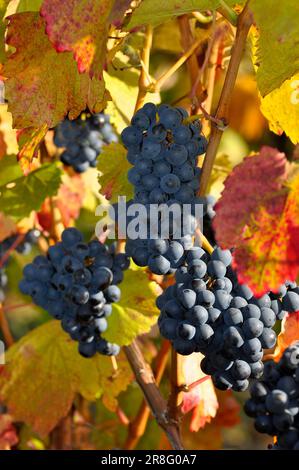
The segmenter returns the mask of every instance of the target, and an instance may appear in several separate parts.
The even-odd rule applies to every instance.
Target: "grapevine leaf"
[[[1,159],[0,160],[0,186],[3,186],[12,181],[23,176],[22,171],[17,161],[16,156],[10,155],[8,155]]]
[[[251,0],[250,7],[253,12],[256,23],[259,29],[259,36],[256,55],[257,75],[258,88],[263,96],[280,87],[285,80],[289,79],[299,71],[299,53],[298,49],[299,35],[299,4],[297,0],[289,0],[287,3],[283,2],[275,2],[275,15],[265,14],[273,8],[273,0]]]
[[[274,351],[273,358],[277,361],[279,361],[285,349],[294,341],[298,341],[299,321],[299,312],[294,312],[296,313],[287,314],[285,318],[283,319],[282,323],[282,327],[277,339],[277,343],[276,347]]]
[[[287,161],[284,154],[279,152],[275,149],[268,147],[263,147],[259,154],[246,158],[238,165],[234,169],[225,181],[224,188],[222,195],[215,207],[216,213],[214,220],[214,226],[218,243],[224,248],[230,248],[236,245],[242,238],[243,229],[249,221],[252,215],[268,195],[280,189],[286,176],[286,169]]]
[[[15,128],[38,127],[46,124],[52,128],[67,115],[72,119],[78,116],[80,112],[88,106],[91,111],[98,112],[102,110],[106,103],[107,94],[105,92],[104,80],[92,79],[86,74],[79,74],[71,53],[58,54],[45,34],[45,23],[38,13],[26,12],[10,16],[7,37],[7,43],[15,48],[15,52],[10,54],[4,67],[3,74],[6,78],[6,94],[13,117],[13,123]]]
[[[118,195],[127,196],[127,200],[131,199],[133,195],[133,189],[127,178],[127,172],[131,167],[126,158],[126,150],[120,143],[111,143],[103,148],[100,158],[99,158],[97,167],[100,172],[99,178],[99,182],[101,185],[101,193],[112,203],[118,202]]]
[[[65,227],[70,226],[72,222],[78,218],[85,194],[85,186],[80,174],[71,176],[65,173],[62,176],[62,181],[56,197],[55,198],[55,204],[59,211],[61,216],[61,220]],[[40,225],[46,230],[50,232],[53,221],[52,220],[52,212],[49,198],[47,198],[43,204],[41,210],[37,213]]]
[[[27,176],[22,176],[9,182],[9,185],[5,184],[0,187],[0,202],[3,212],[18,220],[29,215],[31,211],[40,209],[40,207],[46,197],[56,194],[60,184],[61,176],[61,170],[57,167],[56,163],[52,163],[48,164],[45,164],[38,169],[32,172]]]
[[[113,368],[110,358],[97,355],[91,359],[86,359],[80,356],[77,351],[77,346],[62,329],[58,321],[50,321],[32,331],[10,348],[6,354],[7,364],[2,367],[0,378],[0,392],[1,400],[6,404],[16,420],[25,422],[41,435],[47,435],[68,412],[76,395],[80,394],[89,401],[94,400],[102,395],[104,389],[110,394],[111,406],[113,408],[113,400],[121,391],[125,390],[131,379],[131,374],[122,354],[118,357],[118,373],[113,375]]]
[[[269,122],[270,128],[272,131],[280,135],[283,131],[295,144],[299,143],[299,128],[298,124],[299,118],[299,72],[289,80],[286,80],[281,86],[281,87],[274,90],[265,97],[261,99],[261,110]]]
[[[208,10],[215,9],[219,6],[220,2],[219,0],[143,0],[133,13],[127,28],[131,29],[144,24],[151,24],[155,26],[178,16],[189,13],[196,10]]]
[[[190,425],[190,430],[196,432],[215,417],[218,407],[217,397],[215,391],[211,378],[208,378],[191,390],[191,391],[184,393],[182,411],[185,414],[192,410],[193,410],[193,416]],[[200,365],[203,356],[199,353],[194,353],[184,358],[184,364],[183,364],[186,383],[191,384],[196,381],[205,378],[206,376],[202,371]]]
[[[44,0],[41,10],[41,14],[44,18],[46,22],[46,31],[51,41],[58,52],[67,51],[72,52],[77,63],[79,72],[87,72],[92,76],[101,77],[106,57],[106,48],[108,37],[109,22],[114,19],[113,16],[118,20],[124,11],[124,2],[112,0],[82,0],[79,2],[75,0],[65,0],[62,4],[60,0]]]
[[[123,345],[128,345],[139,335],[148,333],[151,327],[156,323],[159,312],[155,304],[156,297],[160,293],[160,289],[156,283],[148,280],[148,277],[145,271],[141,269],[130,269],[125,272],[124,279],[121,285],[122,296],[119,302],[113,304],[113,310],[112,314],[108,319],[108,327],[107,332],[103,335],[108,341]]]
[[[47,132],[48,128],[46,123],[38,128],[31,127],[20,130],[17,134],[18,141],[19,145],[19,149],[18,158],[19,162],[24,174],[27,175],[31,171],[36,168],[38,162],[33,158],[37,158],[39,151],[39,146],[41,142],[44,138]]]
[[[294,281],[299,273],[299,175],[289,184],[289,190],[281,191],[272,197],[256,210],[248,225],[244,234],[243,241],[239,244],[234,252],[234,261],[239,281],[248,284],[256,295],[262,295],[270,290],[274,292],[288,279]]]

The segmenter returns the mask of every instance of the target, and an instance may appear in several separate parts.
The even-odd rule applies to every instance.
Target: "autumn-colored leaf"
[[[10,54],[4,67],[3,74],[6,78],[6,97],[9,103],[9,109],[12,113],[14,126],[20,129],[28,127],[38,128],[46,124],[52,128],[68,114],[71,119],[76,118],[87,106],[91,111],[100,112],[106,104],[105,84],[103,79],[91,78],[86,74],[79,74],[71,53],[58,53],[54,48],[45,32],[45,24],[44,19],[34,12],[26,12],[10,16],[6,42],[16,50]]]
[[[12,418],[10,415],[6,414],[0,414],[0,450],[10,450],[12,446],[18,445],[17,444],[19,439],[18,438],[17,431],[14,425],[13,426]]]
[[[63,174],[62,179],[62,183],[55,198],[55,205],[60,211],[62,222],[66,228],[69,226],[73,220],[76,220],[79,215],[84,197],[85,187],[84,182],[80,175],[76,175],[70,176],[66,174]],[[53,222],[52,219],[52,213],[50,201],[47,197],[40,210],[37,215],[39,223],[45,231],[50,231]]]
[[[161,293],[161,290],[155,282],[149,280],[145,270],[140,268],[130,269],[125,272],[124,279],[120,286],[122,294],[120,302],[112,304],[112,314],[108,319],[108,329],[103,335],[108,341],[122,345],[128,345],[139,335],[148,333],[157,320],[159,312],[155,304],[156,297]]]
[[[45,135],[48,129],[47,125],[45,124],[37,128],[30,127],[22,130],[18,131],[17,136],[19,147],[18,160],[24,174],[27,175],[32,171],[38,167],[39,162],[35,160],[38,156],[39,150],[39,146]]]
[[[234,252],[234,264],[237,269],[239,281],[248,284],[256,295],[262,295],[270,290],[274,292],[288,279],[294,281],[299,273],[299,175],[289,185],[289,189],[275,194],[262,206],[257,208],[246,229],[243,239]]]
[[[284,154],[279,152],[275,149],[268,147],[263,147],[258,155],[245,158],[243,162],[236,166],[225,182],[225,187],[221,197],[215,206],[216,214],[213,224],[215,230],[218,243],[224,248],[231,248],[236,245],[241,241],[244,228],[264,200],[272,193],[281,189],[284,180],[286,176],[286,171],[287,161]]]
[[[192,416],[190,423],[190,430],[196,432],[215,417],[218,407],[218,402],[213,383],[210,377],[205,380],[206,376],[202,371],[200,365],[203,356],[199,353],[194,353],[189,356],[185,356],[183,364],[185,379],[187,384],[191,384],[203,378],[203,382],[184,394],[182,409],[181,411],[186,414],[193,409]]]
[[[272,131],[280,135],[284,132],[291,140],[295,144],[299,143],[299,128],[298,124],[299,118],[299,72],[289,80],[286,80],[281,86],[281,87],[274,90],[261,99],[261,110],[269,122],[269,126]]]
[[[0,393],[1,399],[8,407],[15,420],[23,421],[31,426],[37,432],[42,435],[47,435],[68,412],[77,393],[91,401],[100,397],[104,393],[108,395],[107,402],[112,409],[116,406],[115,397],[128,386],[132,378],[127,362],[122,354],[118,356],[118,372],[114,373],[111,358],[97,355],[91,359],[86,359],[79,355],[76,344],[62,329],[59,321],[50,321],[29,333],[8,350],[6,356],[7,364],[2,367],[0,377]]]
[[[75,0],[65,0],[62,4],[60,0],[44,0],[41,10],[41,14],[44,18],[46,22],[46,31],[51,41],[58,52],[67,51],[72,51],[78,66],[79,73],[88,72],[91,76],[101,77],[103,68],[105,61],[105,55],[108,36],[109,19],[112,11],[117,12],[117,3],[113,0],[82,0],[79,2]]]
[[[277,344],[272,357],[275,361],[279,361],[285,349],[295,341],[298,341],[299,337],[299,312],[294,312],[296,313],[287,314],[283,320],[282,323],[281,331],[278,336],[277,340]]]
[[[126,196],[128,201],[133,197],[133,186],[128,182],[127,173],[131,166],[128,162],[126,157],[127,153],[126,149],[120,143],[112,143],[104,147],[99,159],[97,167],[99,171],[99,182],[101,186],[101,193],[112,203],[118,202],[118,196]]]

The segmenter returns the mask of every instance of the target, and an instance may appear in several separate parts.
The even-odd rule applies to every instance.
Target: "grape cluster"
[[[77,173],[85,172],[90,167],[96,167],[97,161],[97,157],[102,149],[103,145],[118,141],[117,137],[114,130],[109,121],[109,116],[104,114],[86,115],[85,114],[72,121],[67,119],[57,126],[55,130],[54,142],[57,147],[64,147],[65,149],[60,158],[65,165],[72,166]]]
[[[107,328],[107,318],[112,312],[112,303],[119,301],[121,293],[117,285],[123,280],[123,271],[129,267],[129,259],[125,254],[115,254],[115,244],[107,246],[96,240],[84,243],[80,232],[74,228],[67,228],[62,234],[62,241],[50,247],[46,256],[37,256],[31,264],[26,265],[23,271],[24,278],[19,285],[21,292],[31,296],[34,302],[46,310],[55,318],[61,320],[63,329],[75,340],[79,342],[79,353],[85,357],[91,357],[97,352],[107,355],[116,355],[119,351],[119,347],[104,340],[101,335]]]
[[[185,250],[192,245],[191,235],[196,227],[196,222],[194,210],[196,203],[202,203],[202,200],[196,197],[199,186],[200,169],[198,167],[198,156],[205,152],[207,144],[205,137],[201,133],[201,124],[199,120],[187,124],[183,121],[188,117],[188,113],[182,108],[175,108],[164,104],[158,107],[151,103],[146,103],[134,116],[129,127],[125,128],[121,135],[123,143],[127,149],[127,159],[133,166],[128,173],[128,180],[134,185],[134,198],[132,202],[143,204],[146,210],[146,217],[144,221],[147,235],[144,239],[128,240],[126,247],[127,254],[132,257],[135,263],[140,266],[148,266],[154,274],[169,274],[183,264],[185,259]],[[169,210],[176,206],[181,208],[183,204],[190,204],[190,217],[184,218],[182,214],[170,221],[169,231],[166,235],[163,218],[159,219],[156,227],[151,218],[151,204],[161,207],[164,203]],[[154,228],[156,232],[153,238],[149,232]]]
[[[0,303],[4,302],[5,296],[5,290],[8,281],[6,272],[5,267],[9,261],[9,257],[3,264],[2,260],[6,257],[6,253],[10,250],[17,240],[19,234],[15,234],[10,236],[3,240],[0,244]],[[18,253],[26,255],[31,252],[32,246],[36,244],[40,235],[39,230],[34,229],[28,231],[24,236],[21,241],[17,244],[15,248]]]
[[[186,265],[178,268],[175,274],[176,283],[169,287],[157,300],[157,305],[161,312],[158,323],[162,336],[170,340],[178,353],[188,355],[194,352],[202,352],[205,356],[201,365],[203,372],[212,376],[215,386],[221,390],[232,389],[240,392],[248,388],[248,378],[259,378],[263,370],[263,349],[272,348],[276,342],[276,334],[272,328],[277,320],[282,318],[286,311],[291,312],[299,309],[299,301],[298,288],[292,283],[283,286],[277,295],[267,294],[260,298],[255,298],[248,286],[239,284],[231,265],[232,257],[230,251],[216,248],[210,256],[201,247],[195,247],[186,253]]]
[[[295,342],[285,350],[278,364],[272,360],[265,362],[263,376],[259,381],[254,381],[250,387],[250,392],[251,398],[246,401],[244,409],[247,415],[255,419],[254,424],[257,431],[268,435],[277,437],[277,442],[271,448],[282,450],[299,450],[299,342]]]

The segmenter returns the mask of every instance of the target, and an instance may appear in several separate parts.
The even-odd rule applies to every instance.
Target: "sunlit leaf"
[[[6,358],[7,364],[2,367],[0,378],[0,392],[1,400],[6,404],[16,420],[23,421],[31,426],[34,430],[42,435],[48,434],[69,410],[75,397],[78,393],[88,400],[94,400],[109,391],[111,402],[122,391],[126,389],[131,377],[127,363],[121,354],[118,359],[118,373],[114,374],[111,358],[98,355],[91,359],[86,359],[80,356],[77,350],[77,346],[62,329],[58,321],[51,321],[30,332],[7,351]]]
[[[159,312],[155,304],[155,301],[161,290],[155,282],[149,281],[147,274],[143,269],[129,269],[125,274],[124,279],[120,286],[122,294],[121,299],[118,303],[113,303],[113,313],[108,319],[108,329],[103,335],[108,341],[123,345],[129,345],[138,335],[147,333],[156,322],[158,317]]]

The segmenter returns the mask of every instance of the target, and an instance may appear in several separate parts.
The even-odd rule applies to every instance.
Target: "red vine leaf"
[[[274,292],[288,279],[292,281],[296,279],[299,269],[299,175],[290,184],[289,189],[271,198],[264,206],[260,207],[251,220],[248,226],[242,242],[238,245],[234,253],[234,264],[237,270],[239,281],[248,284],[256,295],[262,295],[270,290]]]
[[[60,212],[62,221],[65,227],[68,227],[72,221],[78,218],[85,194],[85,187],[84,182],[80,175],[69,176],[64,174],[62,183],[55,199],[55,203]],[[52,224],[52,213],[49,199],[46,199],[37,215],[39,223],[44,230],[50,231]]]
[[[92,76],[101,77],[106,57],[106,47],[108,38],[109,22],[114,18],[119,20],[127,7],[128,2],[111,0],[82,0],[79,2],[76,0],[66,0],[62,2],[59,0],[44,0],[41,10],[41,14],[44,18],[46,22],[46,32],[55,48],[58,52],[68,51],[72,52],[77,63],[79,72],[87,72]]]
[[[274,292],[288,279],[295,280],[299,269],[299,176],[295,177],[287,184],[286,180],[288,166],[285,155],[269,147],[263,147],[260,154],[247,158],[239,165],[235,169],[225,182],[225,186],[222,196],[216,206],[216,214],[214,222],[214,226],[218,243],[224,248],[234,248],[234,266],[237,271],[239,282],[248,284],[257,296],[262,295],[270,290]]]
[[[106,103],[105,85],[103,79],[99,80],[95,78],[91,79],[87,74],[79,74],[71,53],[60,54],[56,51],[45,32],[45,24],[44,19],[34,12],[26,12],[10,16],[6,40],[7,44],[16,49],[8,57],[3,69],[3,75],[6,79],[6,97],[9,103],[9,109],[13,116],[13,123],[15,128],[38,127],[47,124],[48,127],[53,127],[67,115],[72,119],[78,116],[80,112],[88,107],[91,111],[98,112],[102,110]],[[61,3],[57,9],[61,10]]]
[[[270,194],[281,189],[283,181],[286,177],[286,169],[287,161],[284,154],[270,147],[263,147],[259,154],[245,158],[243,162],[236,166],[232,173],[227,177],[221,197],[215,207],[216,213],[213,224],[216,234],[217,242],[224,248],[231,248],[239,243],[242,239],[244,229],[257,209]]]
[[[210,378],[193,388],[188,392],[184,394],[182,408],[182,412],[185,414],[192,410],[192,415],[190,423],[190,431],[196,432],[201,428],[205,426],[205,424],[210,422],[213,417],[215,417],[218,407],[218,403],[217,398],[213,384]],[[186,382],[187,384],[191,384],[200,379],[207,377],[202,371],[200,367],[200,363],[203,357],[200,353],[194,353],[184,358],[184,371]]]

